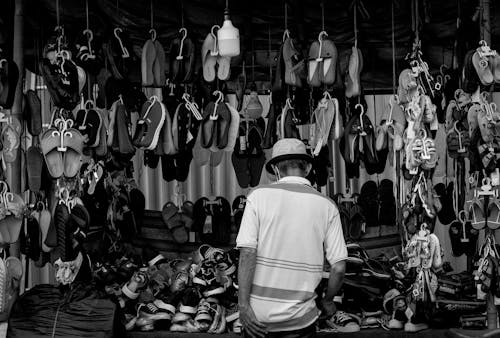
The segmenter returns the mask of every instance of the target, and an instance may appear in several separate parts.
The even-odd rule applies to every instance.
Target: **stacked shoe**
[[[326,321],[327,325],[335,332],[342,332],[346,333],[351,332],[356,332],[360,331],[360,319],[353,315],[347,313],[343,311],[337,311],[333,316]]]

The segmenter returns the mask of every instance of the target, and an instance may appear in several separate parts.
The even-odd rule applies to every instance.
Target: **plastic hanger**
[[[456,133],[457,133],[458,137],[459,145],[459,149],[457,151],[458,153],[462,153],[466,152],[466,150],[463,146],[462,141],[462,137],[460,131],[458,129],[457,125],[459,121],[455,121],[453,125],[453,128]]]
[[[290,39],[290,31],[287,29],[285,29],[283,33],[282,41],[283,43],[286,39]]]
[[[1,105],[0,108],[0,123],[10,123],[11,117],[6,117],[6,114],[4,113],[4,109]]]
[[[318,58],[315,60],[318,62],[324,61],[323,60],[322,56],[321,58],[322,53],[323,39],[324,36],[328,36],[328,35],[325,31],[321,31],[318,36],[319,48],[318,54]]]
[[[212,94],[214,95],[218,95],[218,97],[214,105],[214,109],[212,114],[210,115],[210,119],[213,120],[217,120],[218,118],[217,110],[218,106],[224,99],[224,95],[221,91],[217,90]]]
[[[497,54],[495,50],[492,50],[485,40],[480,40],[479,43],[479,47],[477,50],[479,54],[480,57],[483,58],[492,56],[496,56]]]
[[[215,28],[220,29],[220,27],[219,25],[215,25],[211,27],[211,34],[214,40],[214,46],[212,50],[210,52],[211,56],[218,56],[219,54],[217,40],[217,36],[214,32],[214,30]]]
[[[183,35],[181,39],[180,47],[179,49],[179,53],[177,57],[175,58],[178,60],[183,60],[183,50],[184,42],[187,36],[187,29],[185,28],[181,28],[180,30],[179,28],[179,33],[182,33]]]
[[[469,238],[466,237],[466,231],[465,224],[467,223],[466,218],[466,212],[463,210],[461,210],[458,215],[458,219],[460,222],[462,226],[462,238],[459,240],[464,243],[465,243],[469,242]]]
[[[90,59],[95,59],[96,56],[95,55],[92,48],[93,34],[92,30],[91,30],[87,28],[83,32],[83,34],[87,36],[87,41],[88,45],[89,55],[86,57]]]
[[[151,39],[154,43],[155,42],[157,37],[157,33],[155,29],[153,28],[152,27],[149,31],[149,34],[151,35]]]
[[[131,56],[130,55],[127,48],[124,46],[122,41],[119,35],[120,34],[122,33],[122,29],[120,28],[115,28],[114,31],[114,35],[115,37],[118,41],[122,52],[122,56],[123,58],[127,58]]]
[[[362,136],[366,136],[367,134],[364,130],[364,125],[363,118],[365,113],[363,105],[362,105],[359,103],[355,105],[355,109],[360,108],[361,112],[360,113],[360,125],[361,131],[359,135]]]
[[[190,95],[188,93],[184,93],[182,97],[182,98],[185,102],[185,104],[188,109],[198,121],[201,121],[203,118],[199,111],[199,108],[196,102],[192,102],[191,99]]]

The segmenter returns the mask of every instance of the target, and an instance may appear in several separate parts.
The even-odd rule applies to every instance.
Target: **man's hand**
[[[321,301],[321,309],[322,312],[320,317],[329,318],[335,314],[336,310],[336,306],[333,300],[327,300],[323,298]]]
[[[249,304],[243,305],[239,304],[239,318],[240,320],[246,335],[253,338],[259,338],[264,337],[267,333],[265,325],[258,321],[252,309]]]

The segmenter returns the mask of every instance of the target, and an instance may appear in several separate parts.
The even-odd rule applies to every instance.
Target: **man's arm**
[[[329,279],[327,289],[324,297],[322,300],[323,314],[328,317],[333,315],[336,311],[336,307],[333,300],[342,286],[345,272],[345,261],[340,261],[331,266],[330,271]]]
[[[250,294],[253,282],[256,263],[256,249],[252,248],[247,248],[241,247],[240,252],[238,274],[238,284],[239,288],[238,297],[238,301],[240,316],[240,320],[245,330],[250,337],[264,337],[266,333],[265,326],[257,320],[255,315],[250,306]]]

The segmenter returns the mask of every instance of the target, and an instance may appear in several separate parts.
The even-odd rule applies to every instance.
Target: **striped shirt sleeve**
[[[347,259],[347,249],[344,237],[339,213],[336,207],[332,207],[330,211],[329,220],[327,226],[324,245],[326,253],[326,258],[331,265],[343,260]]]
[[[236,244],[237,248],[257,248],[259,228],[259,221],[256,209],[254,204],[249,196],[247,200],[244,212],[241,223],[239,232],[236,239]]]

